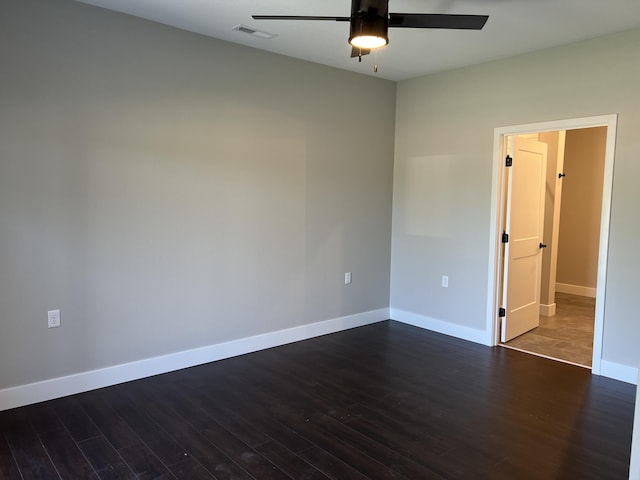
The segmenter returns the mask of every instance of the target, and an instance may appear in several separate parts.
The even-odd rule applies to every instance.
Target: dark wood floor
[[[327,479],[627,479],[635,386],[592,375],[585,369],[501,348],[492,349],[393,322],[384,322],[177,372],[0,413],[0,478],[5,479],[111,479],[115,478],[172,479]]]

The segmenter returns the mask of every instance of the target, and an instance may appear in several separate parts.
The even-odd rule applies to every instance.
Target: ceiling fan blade
[[[352,47],[351,54],[351,58],[357,57],[370,54],[371,50],[367,49],[363,49],[355,47]]]
[[[458,29],[481,30],[489,17],[486,15],[463,15],[441,14],[418,14],[390,13],[389,20],[389,27],[404,28],[423,28],[446,29]]]
[[[351,19],[348,17],[341,17],[319,16],[301,16],[279,15],[252,15],[252,18],[256,20],[319,20],[338,21],[342,21],[347,22]]]

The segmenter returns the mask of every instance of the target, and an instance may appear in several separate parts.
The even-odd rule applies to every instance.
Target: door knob
[[[539,247],[541,249],[546,248],[547,246],[547,245],[540,242]]]

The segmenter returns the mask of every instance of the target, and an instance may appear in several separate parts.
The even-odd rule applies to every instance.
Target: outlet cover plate
[[[48,311],[48,328],[60,327],[60,310],[58,309],[54,310]]]

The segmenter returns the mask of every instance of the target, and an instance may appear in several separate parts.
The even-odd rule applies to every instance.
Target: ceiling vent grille
[[[233,27],[233,29],[239,32],[248,34],[259,38],[268,40],[273,38],[277,36],[276,34],[272,34],[267,32],[257,30],[252,28],[245,25],[240,24]]]

